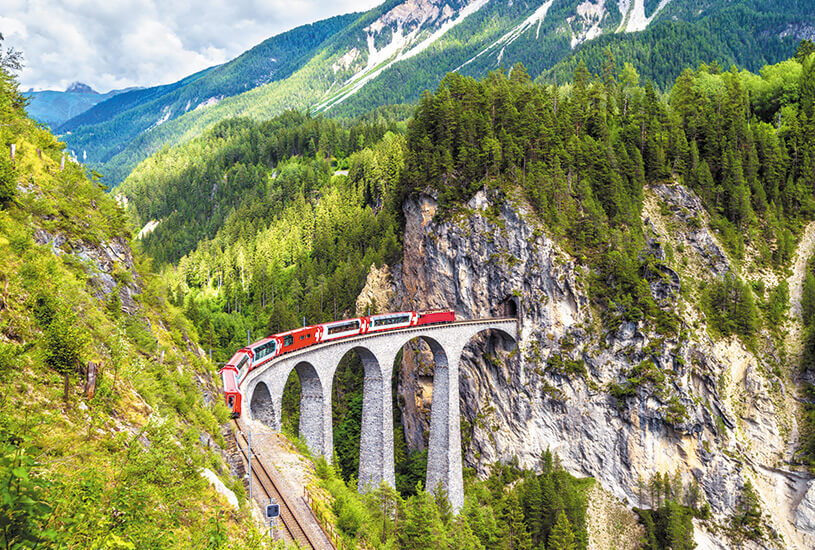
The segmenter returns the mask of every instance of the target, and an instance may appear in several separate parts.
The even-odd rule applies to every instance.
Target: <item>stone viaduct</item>
[[[359,467],[359,490],[378,485],[382,480],[395,487],[392,402],[392,372],[397,355],[406,343],[418,337],[426,341],[433,353],[435,364],[426,485],[430,491],[440,485],[446,489],[452,508],[457,511],[464,505],[459,404],[459,364],[464,347],[478,334],[487,330],[497,331],[517,342],[518,334],[518,319],[495,318],[436,325],[427,325],[359,336],[317,345],[285,355],[250,373],[241,384],[244,400],[243,410],[276,430],[281,430],[281,412],[284,387],[292,370],[296,368],[301,384],[300,416],[299,433],[313,453],[331,459],[333,451],[332,414],[331,400],[333,377],[341,359],[354,350],[362,360],[364,371],[363,402]]]

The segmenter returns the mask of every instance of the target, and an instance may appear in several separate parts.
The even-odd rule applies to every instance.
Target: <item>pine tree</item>
[[[506,506],[504,513],[504,521],[507,531],[507,535],[503,547],[507,550],[531,550],[532,546],[532,541],[525,522],[523,511],[517,496],[514,491],[507,499]]]
[[[550,534],[547,546],[547,550],[576,550],[575,537],[570,523],[566,515],[561,511],[555,524]]]
[[[537,476],[532,475],[524,482],[523,487],[524,491],[523,496],[523,500],[524,514],[532,540],[533,544],[537,545],[543,542],[543,503],[540,483]]]
[[[418,550],[437,550],[447,544],[444,527],[440,518],[436,504],[432,496],[418,485],[417,493],[408,500],[404,520],[397,532],[397,541],[402,548],[410,548]]]
[[[455,518],[448,526],[448,546],[449,550],[482,550],[485,548],[481,541],[476,537],[467,520],[464,516],[460,515]]]

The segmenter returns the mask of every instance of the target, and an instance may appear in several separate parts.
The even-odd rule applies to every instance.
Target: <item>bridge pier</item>
[[[299,435],[306,443],[312,454],[325,456],[330,460],[333,453],[331,406],[331,380],[321,381],[316,369],[310,363],[302,362],[295,367],[301,384],[299,428]]]
[[[459,387],[459,363],[462,349],[458,349],[451,353],[448,347],[449,354],[445,356],[444,350],[433,350],[435,363],[431,415],[426,484],[427,491],[432,493],[439,488],[446,490],[448,499],[454,512],[458,513],[464,503],[460,424]]]
[[[364,368],[363,403],[359,463],[358,490],[361,492],[375,488],[383,481],[395,487],[392,401],[391,396],[391,375],[393,362],[395,358],[395,353],[379,353],[375,356],[368,350],[358,349]]]

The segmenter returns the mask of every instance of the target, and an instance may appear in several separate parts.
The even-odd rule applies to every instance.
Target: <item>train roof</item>
[[[335,321],[331,321],[324,323],[320,324],[324,326],[327,325],[331,325],[345,323],[355,321],[362,321],[360,320],[364,317],[356,317],[352,318],[349,318]]]
[[[232,376],[226,375],[222,377],[224,382],[224,388],[225,392],[235,392],[238,390],[236,376],[234,373]]]
[[[311,326],[300,327],[282,333],[278,333],[273,336],[275,336],[280,337],[292,334],[297,333],[304,330],[313,329],[317,327],[317,325],[309,325]]]
[[[236,352],[225,365],[224,368],[228,366],[236,366],[239,361],[239,356],[243,354],[247,354],[246,349],[247,348],[242,348]]]

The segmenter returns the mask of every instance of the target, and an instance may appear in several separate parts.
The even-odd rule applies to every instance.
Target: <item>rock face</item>
[[[97,299],[106,299],[113,292],[118,292],[122,311],[131,315],[137,312],[139,307],[133,296],[142,292],[133,275],[136,271],[131,250],[128,244],[124,239],[117,237],[108,242],[97,244],[88,243],[84,241],[70,241],[61,233],[53,234],[40,228],[32,235],[37,244],[50,246],[55,255],[71,254],[82,263],[88,276],[88,284]]]
[[[678,336],[664,336],[635,323],[624,323],[615,332],[604,332],[589,303],[587,270],[562,251],[522,200],[513,196],[495,205],[481,192],[470,201],[465,212],[445,221],[435,220],[436,200],[424,194],[404,204],[406,222],[403,265],[394,274],[394,307],[409,309],[453,308],[460,319],[520,315],[522,336],[519,348],[495,333],[473,341],[462,358],[460,384],[465,464],[486,475],[490,464],[517,456],[523,465],[535,467],[543,450],[551,448],[572,474],[595,477],[607,491],[633,506],[650,506],[639,487],[657,473],[679,476],[685,488],[697,483],[717,525],[728,525],[738,508],[744,482],[750,480],[761,497],[765,522],[778,539],[747,547],[812,548],[812,488],[807,493],[806,475],[786,470],[794,445],[789,436],[797,433],[794,405],[783,397],[788,381],[773,375],[764,357],[773,354],[772,348],[758,358],[737,341],[714,341],[706,333],[703,314],[679,290],[684,283],[682,269],[667,267],[651,284],[652,293],[663,308],[673,308],[684,322]],[[665,258],[665,244],[677,249],[677,239],[685,239],[684,252],[692,265],[706,266],[710,278],[734,269],[708,229],[697,196],[678,185],[647,191],[647,202],[661,207],[644,211],[654,256]],[[432,360],[420,351],[405,353],[398,385],[399,401],[409,447],[421,447],[427,432],[432,391]],[[627,388],[630,392],[613,397],[614,389]],[[644,380],[633,386],[629,378]],[[706,532],[704,540],[717,540]]]

